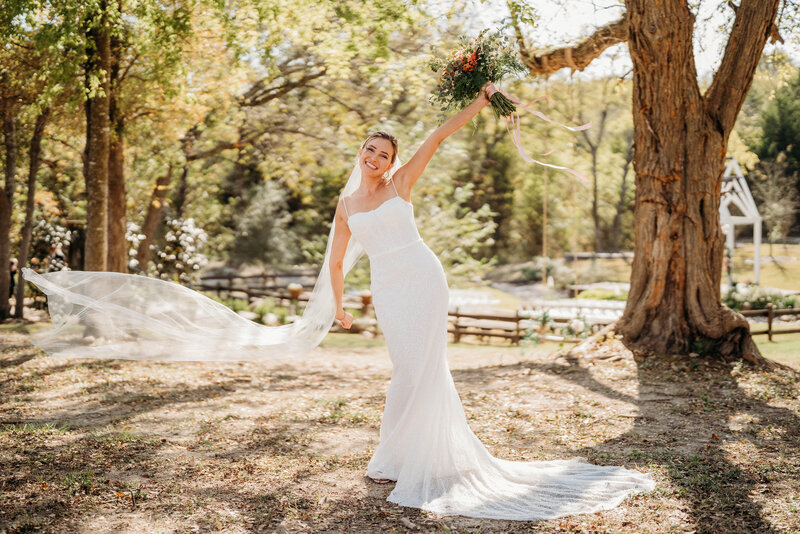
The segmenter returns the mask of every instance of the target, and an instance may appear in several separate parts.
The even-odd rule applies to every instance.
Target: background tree
[[[108,193],[109,153],[111,138],[110,109],[110,79],[111,55],[110,42],[112,30],[112,22],[118,13],[110,11],[115,5],[102,0],[86,4],[82,22],[85,28],[85,63],[84,68],[86,132],[83,169],[86,186],[87,201],[86,212],[86,236],[84,258],[84,269],[91,271],[105,271],[107,266],[108,244]]]
[[[48,39],[37,38],[37,34],[26,27],[17,31],[4,34],[7,43],[0,53],[0,79],[3,83],[0,89],[0,107],[3,119],[4,198],[0,200],[0,264],[8,265],[13,247],[12,236],[21,234],[18,253],[19,269],[27,264],[34,214],[34,195],[36,187],[36,178],[41,161],[41,146],[45,126],[50,115],[50,103],[63,91],[51,88],[42,81],[43,75],[53,68],[57,54],[48,48]],[[14,208],[18,198],[25,198],[24,222],[19,233],[11,231],[14,224]],[[25,284],[22,278],[22,272],[17,270],[16,303],[23,302]],[[8,270],[4,268],[0,275],[0,294],[8,295],[9,287]],[[27,179],[25,188],[16,188],[17,175],[25,168],[25,156],[27,156]],[[8,301],[4,299],[0,303],[0,317],[5,318],[10,313]],[[15,306],[15,317],[23,318],[23,306]]]
[[[20,107],[21,99],[16,87],[12,86],[7,82],[3,72],[3,79],[0,79],[0,116],[3,126],[3,146],[4,150],[3,169],[4,183],[0,195],[0,247],[0,319],[6,319],[9,314],[9,305],[10,279],[8,267],[10,258],[10,245],[11,215],[17,179],[17,163],[19,142],[17,134],[17,116]]]
[[[537,55],[527,50],[522,40],[521,56],[532,74],[548,75],[565,66],[580,71],[609,46],[626,40],[633,64],[633,109],[636,185],[636,243],[629,298],[618,328],[630,348],[661,353],[687,353],[692,348],[727,357],[744,357],[752,361],[763,361],[750,335],[747,320],[720,303],[720,281],[724,241],[719,222],[720,187],[727,142],[754,75],[761,53],[770,35],[778,39],[775,24],[779,1],[744,0],[735,10],[735,17],[722,60],[707,91],[700,92],[693,54],[694,15],[686,1],[672,0],[654,3],[641,0],[628,0],[624,17],[601,28],[580,44]]]
[[[795,195],[800,192],[800,68],[793,75],[785,84],[780,85],[766,105],[760,117],[761,137],[756,143],[755,152],[761,160],[770,160],[776,162],[781,157],[783,161],[779,165],[785,167],[785,172],[794,176],[796,181],[794,185]]]
[[[759,163],[752,174],[749,181],[753,186],[753,194],[759,205],[759,210],[764,220],[767,230],[771,257],[773,253],[772,246],[774,242],[786,238],[795,218],[795,214],[800,204],[798,192],[796,187],[797,175],[789,173],[787,159],[782,152],[775,160],[765,160]]]

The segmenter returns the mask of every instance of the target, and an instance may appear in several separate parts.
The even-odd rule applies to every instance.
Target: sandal
[[[396,481],[390,480],[392,479],[380,478],[373,478],[368,476],[369,479],[373,482],[377,484],[387,484]]]

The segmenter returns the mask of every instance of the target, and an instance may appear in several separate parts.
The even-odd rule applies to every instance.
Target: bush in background
[[[736,287],[731,289],[723,295],[723,303],[732,309],[737,311],[749,309],[756,309],[754,310],[766,309],[768,304],[771,304],[777,308],[793,308],[798,304],[798,299],[797,295],[786,295],[778,291],[772,290],[754,285],[748,285],[738,284]]]

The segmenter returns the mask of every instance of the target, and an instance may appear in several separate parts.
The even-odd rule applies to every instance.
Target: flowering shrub
[[[724,304],[730,308],[739,311],[745,309],[766,309],[768,304],[772,304],[777,308],[793,308],[797,303],[797,296],[793,295],[784,295],[783,293],[754,285],[749,285],[739,284],[726,292],[722,299]]]
[[[165,224],[167,231],[160,247],[156,248],[154,256],[155,269],[159,278],[164,279],[170,279],[184,283],[189,283],[195,280],[201,268],[207,264],[207,257],[200,252],[206,243],[207,235],[205,231],[197,226],[192,218],[186,219],[169,219]]]
[[[129,256],[128,265],[129,270],[136,273],[141,271],[137,257],[139,247],[142,240],[144,240],[145,235],[141,233],[141,228],[138,224],[128,221],[127,223],[126,236],[126,240],[129,246],[128,255]]]
[[[585,339],[592,330],[587,325],[582,316],[578,316],[578,317],[569,322],[562,330],[562,335],[566,338]]]
[[[51,223],[41,218],[33,227],[29,263],[37,270],[47,272],[64,270],[68,268],[65,254],[69,247],[72,240],[72,231],[56,223]]]
[[[132,271],[167,280],[172,280],[186,284],[195,282],[201,268],[207,264],[208,260],[201,252],[207,241],[207,234],[203,229],[197,226],[192,218],[183,219],[177,218],[170,218],[165,223],[166,234],[151,246],[153,262],[144,268],[138,264],[136,257],[139,246],[145,236],[140,233],[140,227],[134,223],[129,223],[126,238],[130,246],[129,251],[129,267]]]

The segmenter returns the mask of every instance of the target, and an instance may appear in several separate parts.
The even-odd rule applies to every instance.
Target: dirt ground
[[[626,466],[652,473],[658,485],[652,493],[632,496],[614,510],[541,522],[515,522],[440,516],[386,502],[391,487],[368,482],[363,472],[377,442],[380,417],[391,370],[386,348],[378,341],[358,340],[358,336],[332,335],[312,355],[301,360],[220,364],[139,362],[116,360],[65,360],[45,356],[29,344],[25,324],[0,329],[0,533],[10,532],[473,532],[796,532],[800,530],[800,378],[798,371],[756,372],[741,366],[635,357],[612,340],[599,358],[569,358],[535,347],[449,345],[449,360],[472,429],[495,456],[516,460],[567,459],[578,455],[594,463]]]

